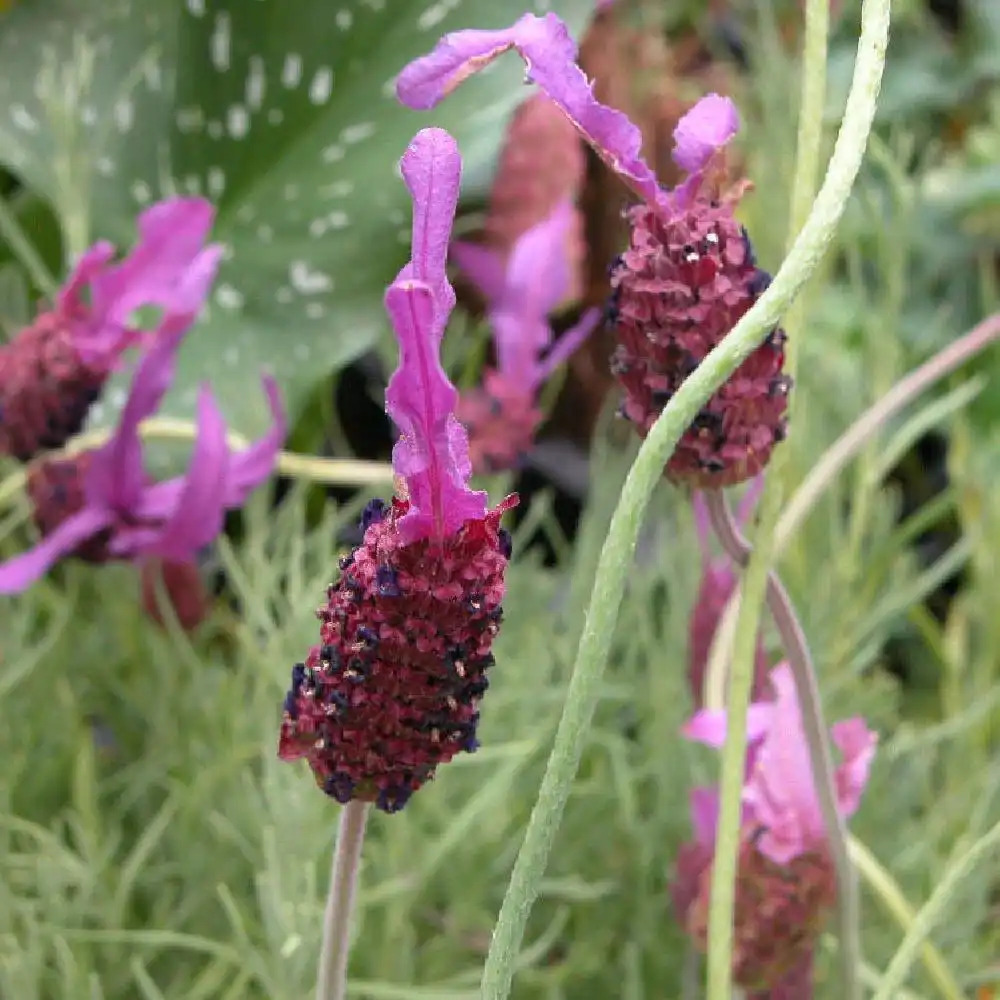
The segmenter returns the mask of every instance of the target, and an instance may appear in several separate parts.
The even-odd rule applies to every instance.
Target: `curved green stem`
[[[761,607],[768,584],[775,528],[781,506],[786,458],[783,450],[775,455],[758,511],[759,525],[754,538],[754,549],[742,582],[734,639],[734,656],[728,681],[727,730],[720,768],[720,804],[708,919],[707,1000],[729,1000],[732,988],[733,920],[740,834],[742,785],[746,759],[747,717]],[[851,90],[826,179],[807,222],[790,249],[792,260],[843,159],[852,163],[852,180],[860,166],[874,114],[884,66],[890,17],[890,0],[865,0],[862,15],[862,27]],[[800,220],[795,217],[808,200],[818,159],[825,79],[827,12],[825,0],[809,0],[807,7],[807,44],[803,66],[803,103],[800,120],[798,162],[791,229],[794,236]],[[836,845],[839,815],[835,807],[827,825],[834,846],[840,848],[838,871],[841,877],[842,994],[845,1000],[856,1000],[861,996],[857,970],[857,917],[856,894],[843,836]],[[798,350],[793,347],[786,360],[786,372],[794,379]],[[799,312],[788,318],[792,324],[802,325]],[[818,758],[813,762],[818,774],[823,764]]]
[[[775,530],[773,557],[775,561],[784,552],[793,536],[840,473],[864,448],[882,427],[929,388],[977,355],[1000,338],[1000,312],[987,318],[901,379],[892,389],[854,421],[825,452],[811,469],[784,507]],[[706,699],[721,708],[721,699],[718,695],[724,685],[738,610],[738,589],[731,598],[719,620],[705,678]]]
[[[801,712],[802,725],[809,753],[814,783],[835,868],[837,884],[837,907],[841,957],[845,981],[856,980],[861,958],[859,934],[859,908],[857,876],[849,854],[847,828],[838,806],[835,771],[813,663],[808,644],[788,593],[773,569],[767,576],[767,603],[779,632],[794,679]],[[706,502],[714,530],[729,557],[744,568],[752,556],[752,549],[742,534],[732,515],[724,494],[720,491],[707,491]]]
[[[280,451],[276,460],[275,471],[290,478],[309,481],[317,484],[351,486],[381,485],[393,482],[393,470],[390,464],[356,459],[334,459]],[[139,432],[143,439],[185,441],[194,441],[197,435],[197,426],[192,422],[169,418],[152,418],[140,423]],[[64,458],[99,447],[106,443],[112,433],[108,430],[98,430],[79,435],[71,440],[64,448],[46,455],[48,459]],[[24,490],[27,474],[26,469],[22,467],[0,482],[0,509],[12,496]],[[243,450],[250,446],[250,441],[238,433],[228,432],[226,445],[233,450]]]
[[[649,432],[626,479],[597,568],[589,606],[563,710],[537,800],[497,920],[482,976],[483,1000],[504,1000],[510,991],[517,954],[580,759],[595,705],[634,551],[643,512],[678,441],[706,401],[763,340],[809,278],[831,241],[859,169],[875,108],[888,33],[888,0],[871,0],[866,6],[857,62],[843,122],[822,189],[790,253],[766,292],[677,390]]]
[[[1000,822],[972,845],[964,855],[946,871],[929,898],[918,912],[885,973],[872,1000],[892,1000],[904,982],[921,946],[945,912],[960,884],[971,875],[981,860],[1000,847]]]
[[[907,934],[914,924],[915,916],[911,907],[902,891],[889,872],[885,870],[878,860],[861,841],[849,835],[848,842],[851,859],[861,873],[878,900]],[[925,940],[920,947],[921,958],[929,976],[945,1000],[965,1000],[963,992],[943,958],[931,942]]]

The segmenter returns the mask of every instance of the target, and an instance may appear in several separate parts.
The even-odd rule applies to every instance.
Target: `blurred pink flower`
[[[762,997],[808,999],[812,989],[807,983],[815,939],[835,898],[835,881],[792,674],[789,665],[782,663],[769,673],[775,701],[751,703],[748,714],[748,759],[742,799],[742,827],[735,912],[734,977],[738,984]],[[706,942],[708,900],[718,814],[718,792],[701,787],[691,792],[691,812],[695,838],[679,850],[671,891],[677,916],[702,948]],[[834,724],[830,733],[842,756],[836,772],[839,811],[846,819],[856,812],[869,772],[878,739],[859,717]],[[701,710],[681,730],[686,737],[719,749],[725,741],[726,712]]]
[[[704,493],[695,492],[693,502],[696,528],[702,553],[703,574],[689,620],[688,678],[694,704],[700,707],[702,703],[706,671],[715,634],[727,604],[736,587],[737,576],[731,560],[723,556],[713,556],[710,547],[712,533]],[[753,701],[767,701],[767,654],[762,639],[758,634],[755,656],[754,682],[751,697]],[[749,484],[735,516],[741,526],[747,522],[763,487],[763,476],[758,476]]]
[[[121,263],[111,264],[116,248],[102,240],[83,253],[51,309],[43,312],[8,344],[0,346],[0,452],[27,461],[44,450],[59,448],[81,429],[91,406],[125,350],[156,335],[133,328],[135,311],[145,307],[156,307],[173,316],[172,323],[180,322],[186,288],[202,274],[214,273],[222,248],[205,244],[215,213],[210,203],[201,199],[174,197],[147,208],[138,218],[139,242]]]
[[[487,372],[482,386],[466,393],[457,414],[468,429],[475,471],[493,471],[513,465],[530,445],[542,416],[534,402],[539,385],[568,357],[598,325],[601,310],[591,309],[554,344],[549,316],[566,297],[572,278],[566,247],[574,221],[574,207],[567,198],[545,219],[519,236],[508,256],[484,246],[461,242],[452,243],[451,257],[485,297],[496,350],[497,369]]]
[[[29,475],[29,489],[43,538],[33,549],[0,565],[0,594],[21,591],[40,577],[59,559],[73,554],[98,562],[108,558],[129,559],[151,556],[184,563],[222,531],[224,511],[241,506],[248,494],[270,474],[285,434],[285,421],[275,381],[265,377],[264,387],[275,423],[266,435],[244,451],[232,454],[227,446],[225,424],[208,388],[203,385],[198,397],[198,433],[187,474],[162,483],[150,483],[144,469],[139,424],[155,411],[173,379],[176,351],[205,296],[214,273],[214,259],[190,275],[182,290],[177,290],[153,342],[139,361],[119,423],[111,439],[101,448],[66,459],[43,461]]]

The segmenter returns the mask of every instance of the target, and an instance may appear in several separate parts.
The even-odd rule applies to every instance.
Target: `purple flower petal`
[[[469,490],[467,480],[471,470],[467,436],[454,417],[458,394],[440,364],[434,291],[425,282],[398,280],[386,291],[385,304],[400,345],[400,363],[386,390],[386,408],[401,433],[392,453],[394,469],[406,482],[411,509],[399,522],[400,533],[408,543],[425,537],[440,538],[457,530],[467,519],[482,518],[486,510],[486,493]]]
[[[199,393],[196,443],[189,467],[177,494],[174,508],[159,529],[155,538],[142,546],[144,555],[153,555],[176,561],[190,559],[219,534],[223,526],[229,460],[225,423],[209,389],[203,386]]]
[[[599,155],[638,196],[654,205],[666,205],[666,194],[660,188],[655,175],[640,156],[642,133],[625,115],[602,104],[594,98],[591,85],[576,63],[576,47],[564,23],[553,12],[541,17],[526,13],[511,27],[499,31],[463,30],[445,35],[431,53],[414,61],[404,68],[397,80],[396,90],[399,100],[408,107],[423,110],[432,108],[463,81],[512,47],[518,51],[527,66],[527,78],[540,86],[563,111]]]
[[[727,719],[725,710],[701,709],[682,726],[681,733],[687,739],[718,749],[724,745],[726,737]],[[754,744],[766,737],[772,727],[774,718],[774,706],[769,703],[753,703],[748,707],[747,724],[748,744]]]
[[[428,285],[433,292],[435,308],[435,326],[439,339],[455,302],[455,293],[446,276],[448,251],[459,194],[461,177],[461,159],[455,139],[446,131],[438,128],[427,128],[417,133],[400,161],[401,172],[411,195],[413,208],[411,260],[400,277],[404,279],[413,278]]]
[[[485,246],[462,241],[454,241],[450,247],[450,256],[465,277],[471,281],[490,304],[502,296],[506,279],[505,272],[505,260],[501,254]]]
[[[572,355],[600,324],[603,311],[595,307],[584,312],[578,323],[564,333],[546,355],[544,360],[536,367],[534,383],[538,384],[548,379],[555,370]]]
[[[107,266],[114,252],[108,243],[98,243],[81,258],[68,284],[59,297],[59,305],[74,321],[75,342],[83,357],[109,356],[129,345],[137,336],[128,325],[136,309],[148,306],[160,307],[165,314],[190,314],[189,324],[200,308],[204,297],[192,305],[186,298],[192,276],[207,268],[213,274],[222,250],[218,245],[202,248],[212,224],[214,210],[209,202],[196,198],[172,198],[151,207],[141,214],[138,221],[139,241],[129,256],[117,266]],[[81,292],[83,284],[90,284],[91,300],[80,318],[82,302]]]
[[[719,794],[717,789],[713,787],[699,787],[691,790],[689,797],[692,824],[696,838],[699,843],[714,847],[719,813]]]
[[[156,339],[140,360],[135,372],[126,402],[114,434],[106,444],[94,452],[86,484],[86,494],[91,502],[104,504],[121,512],[130,512],[139,504],[145,481],[141,442],[138,430],[139,424],[156,410],[173,380],[176,362],[176,354],[185,333],[184,329],[178,328]]]
[[[271,376],[264,376],[263,385],[272,417],[272,427],[263,437],[242,452],[232,455],[229,461],[225,498],[225,507],[230,508],[240,507],[252,491],[270,476],[287,433],[287,426],[285,414],[277,384]]]
[[[841,752],[842,760],[836,770],[835,778],[837,787],[839,808],[845,818],[855,814],[868,779],[879,736],[869,729],[862,718],[857,717],[835,723],[831,727],[832,741]]]
[[[32,549],[0,565],[0,593],[9,594],[24,590],[41,577],[62,557],[70,553],[81,543],[108,527],[114,516],[109,510],[88,506],[65,520],[50,534],[45,537]]]
[[[699,100],[680,120],[675,128],[673,158],[680,168],[691,174],[701,171],[715,152],[726,144],[738,131],[740,124],[739,116],[733,101],[712,92]]]
[[[785,864],[808,849],[823,838],[825,830],[814,784],[810,757],[803,730],[798,700],[791,669],[787,664],[780,664],[771,671],[770,678],[776,696],[773,721],[766,737],[757,751],[755,765],[745,788],[744,801],[750,809],[754,822],[766,828],[757,845],[762,853],[777,863]]]

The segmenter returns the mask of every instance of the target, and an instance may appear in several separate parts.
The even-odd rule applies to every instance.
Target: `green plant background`
[[[194,636],[149,626],[132,569],[66,566],[22,597],[0,601],[0,997],[58,998],[295,999],[311,993],[336,812],[302,768],[275,759],[281,700],[290,667],[316,638],[315,607],[333,570],[337,527],[356,518],[364,497],[339,507],[295,488],[276,508],[265,489],[249,504],[239,542],[221,539],[216,553],[234,592]],[[523,94],[513,60],[462,89],[432,117],[399,110],[383,91],[393,73],[450,27],[507,23],[521,8],[482,0],[433,4],[392,0],[97,3],[86,0],[24,0],[0,19],[0,147],[10,207],[55,272],[82,241],[104,236],[129,244],[136,207],[173,189],[213,193],[219,204],[218,238],[233,246],[209,312],[189,339],[169,413],[190,418],[192,386],[208,376],[236,429],[259,429],[258,369],[272,366],[298,414],[321,382],[368,346],[387,347],[380,294],[405,256],[406,196],[393,167],[415,128],[434,122],[455,130],[466,158],[468,195],[482,193],[506,113]],[[797,535],[781,566],[814,648],[829,718],[864,713],[882,738],[870,788],[852,826],[918,907],[956,856],[1000,817],[1000,475],[995,351],[903,416],[837,482]],[[947,39],[917,2],[900,3],[877,136],[833,253],[809,293],[796,425],[786,447],[799,478],[840,431],[904,372],[998,306],[1000,110],[994,90],[1000,34],[989,0],[978,0],[959,39]],[[351,994],[376,1000],[474,998],[484,952],[560,710],[592,571],[634,445],[610,415],[595,437],[584,522],[574,541],[563,538],[544,492],[518,531],[492,687],[483,707],[482,750],[449,765],[399,816],[375,815],[365,852]],[[587,752],[526,939],[515,997],[645,1000],[679,996],[687,957],[666,893],[674,856],[689,834],[687,790],[713,780],[715,760],[676,736],[690,706],[685,675],[686,631],[699,557],[686,496],[664,484],[651,508]],[[764,264],[780,259],[791,165],[795,68],[765,15],[747,29],[749,50],[762,54],[742,96],[749,173],[759,184],[742,209]],[[998,977],[1000,884],[995,866],[963,887],[932,938],[968,993]],[[884,474],[928,427],[948,436],[948,486],[899,524],[900,489],[886,486]],[[0,327],[9,336],[30,316],[37,289],[9,248],[0,247]],[[871,977],[885,966],[902,934],[875,894],[865,891],[863,946]],[[833,49],[830,125],[835,127],[857,14],[847,3]],[[943,623],[929,615],[922,599],[958,568],[967,576]],[[921,563],[912,543],[928,526],[951,529],[944,551]],[[560,557],[552,567],[522,544],[535,527],[547,533]],[[834,999],[833,941],[822,939],[819,996]],[[902,686],[884,670],[887,643],[904,650],[910,680]],[[22,542],[17,509],[0,519],[0,545],[13,552]],[[918,967],[904,996],[935,997],[934,986]],[[580,28],[588,3],[554,4]],[[962,137],[948,140],[947,123],[961,113]]]

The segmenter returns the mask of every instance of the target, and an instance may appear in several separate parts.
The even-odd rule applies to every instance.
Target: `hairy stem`
[[[815,671],[807,641],[788,593],[774,570],[768,572],[766,598],[768,607],[775,621],[795,681],[803,726],[811,762],[814,783],[836,870],[838,925],[845,975],[856,979],[856,970],[860,967],[859,912],[857,876],[849,854],[847,828],[838,808],[834,766]],[[722,491],[707,491],[706,501],[713,527],[725,551],[738,566],[746,567],[753,551],[735,521]]]
[[[720,768],[720,805],[708,917],[707,1000],[729,1000],[732,987],[733,919],[741,818],[741,794],[746,755],[747,711],[752,685],[754,656],[762,603],[768,583],[775,527],[781,508],[788,446],[775,454],[759,509],[759,525],[754,537],[755,547],[742,582],[734,639],[734,657],[728,683],[727,730]],[[884,67],[892,0],[866,0],[863,6],[861,36],[846,110],[825,180],[810,217],[799,232],[801,220],[795,216],[808,204],[819,155],[825,74],[828,13],[825,0],[807,0],[807,42],[803,64],[803,94],[799,134],[798,164],[790,230],[794,241],[788,257],[794,258],[814,214],[848,150],[855,174],[861,162],[874,115]],[[857,929],[842,924],[843,1000],[858,1000],[860,994],[855,948]],[[841,899],[842,916],[856,918],[856,889]],[[787,357],[786,372],[794,379],[798,348],[793,348]],[[802,325],[800,312],[789,317],[791,323]],[[842,840],[839,872],[847,854]],[[827,820],[832,837],[837,837]]]
[[[509,995],[520,944],[580,760],[594,710],[645,508],[677,443],[702,406],[770,332],[814,270],[832,240],[859,169],[874,112],[887,41],[889,0],[870,0],[866,6],[854,75],[841,128],[825,179],[806,222],[770,287],[677,390],[648,434],[627,477],[600,556],[576,660],[546,770],[503,901],[484,968],[482,990],[483,1000],[504,1000]]]
[[[315,1000],[343,1000],[346,996],[351,917],[369,807],[368,802],[352,801],[342,807],[332,866],[331,881],[324,917],[322,942]]]

